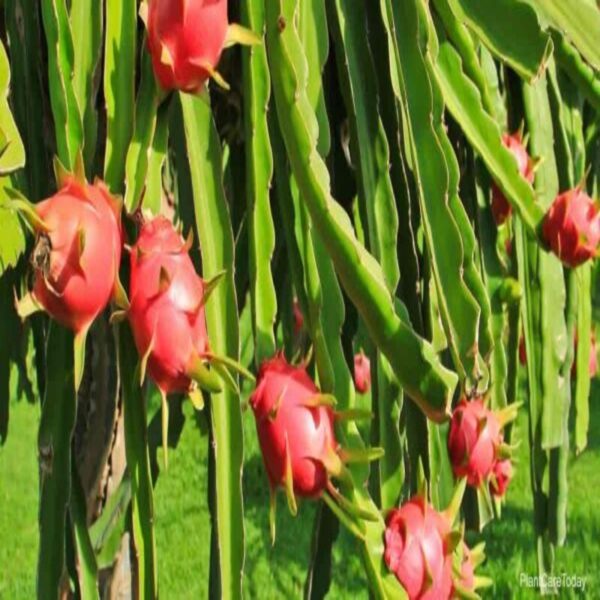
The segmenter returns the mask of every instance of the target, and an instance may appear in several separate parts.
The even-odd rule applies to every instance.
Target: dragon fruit
[[[501,499],[505,494],[513,474],[513,469],[511,459],[504,459],[502,460],[497,460],[494,464],[490,481],[490,490],[493,496]]]
[[[257,386],[250,400],[250,404],[254,412],[258,436],[271,489],[282,487],[300,497],[318,498],[328,486],[330,474],[339,472],[341,461],[334,429],[334,412],[326,396],[322,395],[303,367],[295,367],[289,364],[281,353],[261,365],[257,381]]]
[[[201,91],[206,81],[211,78],[224,87],[228,87],[216,69],[224,49],[235,43],[249,44],[260,43],[260,39],[251,32],[237,25],[228,23],[228,0],[149,0],[147,8],[143,9],[142,16],[147,25],[148,35],[148,48],[151,56],[156,77],[164,90],[178,90],[191,93],[197,93]]]
[[[121,205],[110,193],[103,182],[97,181],[91,185],[71,174],[65,174],[61,181],[61,188],[55,195],[46,200],[25,209],[24,214],[31,222],[38,236],[30,262],[35,271],[33,289],[30,295],[21,301],[18,308],[21,315],[25,316],[37,308],[42,308],[58,322],[84,338],[92,322],[105,308],[119,288],[118,272],[122,249]]]
[[[149,374],[163,394],[189,392],[198,374],[206,371],[204,364],[208,358],[210,350],[205,317],[206,283],[197,275],[188,252],[189,247],[167,218],[160,216],[144,224],[137,241],[131,252],[130,306],[128,316],[138,351]]]
[[[595,258],[600,240],[600,213],[596,204],[581,188],[576,188],[559,195],[555,200],[545,216],[543,227],[543,236],[548,245],[564,264],[570,267],[576,267],[590,259]]]
[[[502,137],[503,145],[512,153],[516,160],[519,172],[529,183],[533,183],[534,177],[534,165],[526,150],[521,138],[521,134],[518,132],[511,135],[505,133]],[[497,225],[501,225],[509,218],[512,213],[512,208],[505,196],[496,184],[492,185],[492,202],[491,207],[494,218]]]
[[[265,467],[270,485],[271,497],[270,521],[272,540],[275,540],[275,495],[278,488],[285,489],[290,510],[294,516],[297,512],[297,497],[311,499],[323,498],[330,506],[335,502],[337,514],[346,514],[345,523],[355,535],[362,537],[362,533],[351,524],[357,520],[380,521],[380,515],[367,508],[358,506],[346,498],[334,485],[331,478],[343,481],[349,488],[354,486],[353,478],[345,464],[356,462],[368,462],[380,458],[383,454],[382,448],[348,449],[341,448],[337,441],[334,426],[335,420],[356,419],[366,416],[361,410],[333,411],[336,401],[333,396],[321,393],[306,371],[305,365],[296,366],[290,365],[281,352],[263,363],[259,370],[256,387],[250,399],[256,422],[256,427]]]
[[[502,430],[503,426],[516,417],[518,405],[512,405],[501,411],[495,412],[488,409],[480,397],[469,401],[464,397],[453,412],[448,439],[448,445],[450,457],[454,473],[457,478],[466,477],[469,485],[473,487],[478,487],[490,478],[495,464],[501,452],[506,450],[503,440]]]
[[[370,390],[371,384],[371,379],[370,360],[362,351],[354,356],[354,381],[356,390],[362,394],[366,394]]]
[[[384,538],[384,560],[387,566],[395,575],[406,591],[410,600],[443,600],[451,597],[452,585],[452,550],[449,544],[449,538],[451,531],[451,523],[447,517],[429,505],[423,495],[418,494],[408,501],[401,508],[391,510],[387,517]]]

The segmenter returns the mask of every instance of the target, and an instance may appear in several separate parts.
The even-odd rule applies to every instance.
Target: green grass
[[[591,403],[591,421],[588,449],[579,457],[571,456],[568,473],[568,532],[565,546],[556,550],[555,561],[555,573],[560,574],[575,575],[587,578],[585,598],[600,598],[600,504],[598,500],[600,492],[600,382],[596,379],[593,383]],[[517,590],[519,598],[533,598],[538,597],[534,591],[519,587],[520,573],[537,574],[537,561],[533,546],[534,534],[531,508],[532,504],[529,474],[529,450],[526,418],[522,414],[517,424],[516,439],[521,441],[517,454],[517,467],[515,477],[509,488],[507,503],[503,509],[502,519],[490,523],[484,531],[483,538],[486,542],[486,553],[489,558],[482,570],[496,582],[489,594],[495,598],[514,598]],[[562,590],[560,598],[575,598],[584,596],[571,590]]]
[[[186,423],[178,448],[169,452],[169,471],[160,475],[155,494],[156,528],[161,599],[176,600],[206,597],[210,547],[210,532],[207,505],[207,438],[199,429],[189,407],[185,407]],[[278,505],[276,546],[271,546],[268,522],[268,489],[257,445],[252,414],[245,412],[244,419],[246,450],[244,478],[247,552],[244,585],[247,598],[301,598],[308,561],[315,505],[304,502],[296,519],[289,515],[282,496]],[[37,543],[37,508],[38,488],[35,444],[39,410],[30,404],[19,402],[12,405],[9,437],[6,446],[0,449],[0,599],[20,600],[34,598]],[[519,573],[536,573],[531,511],[525,419],[518,421],[518,437],[523,440],[518,452],[518,470],[510,488],[502,520],[489,524],[484,533],[489,559],[480,572],[495,579],[495,586],[483,596],[497,598],[534,598],[536,593],[519,587]],[[600,520],[598,498],[600,479],[600,386],[595,385],[592,410],[595,416],[590,433],[590,447],[579,459],[573,459],[569,474],[569,533],[566,546],[556,551],[557,572],[587,576],[587,598],[600,597],[600,581],[597,571],[600,561]],[[335,547],[331,598],[367,598],[357,544],[343,531]],[[575,597],[572,593],[560,597]]]

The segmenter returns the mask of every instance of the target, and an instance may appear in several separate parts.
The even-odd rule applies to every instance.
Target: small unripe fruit
[[[513,474],[513,468],[510,459],[504,459],[502,460],[497,460],[494,465],[490,482],[490,490],[495,497],[502,498],[505,494]]]
[[[371,377],[370,360],[362,351],[354,356],[354,381],[356,390],[362,394],[366,394],[370,390],[371,384]]]
[[[504,145],[513,155],[517,162],[519,173],[531,184],[534,179],[534,174],[533,163],[527,152],[523,144],[519,132],[511,135],[505,133],[502,137],[502,141]],[[512,207],[498,186],[494,183],[492,187],[492,203],[491,207],[494,218],[497,225],[501,225],[509,218],[512,213]]]

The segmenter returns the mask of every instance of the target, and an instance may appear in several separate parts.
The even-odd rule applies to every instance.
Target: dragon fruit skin
[[[366,394],[370,390],[371,384],[371,371],[369,359],[362,351],[354,356],[354,381],[356,390],[362,394]]]
[[[469,485],[473,487],[477,487],[487,480],[491,473],[496,460],[497,450],[502,442],[501,425],[493,412],[486,408],[482,399],[475,399],[468,402],[464,397],[453,412],[448,439],[448,448],[454,473],[457,478],[466,477]]]
[[[116,199],[112,197],[104,183],[98,181],[91,185],[69,176],[60,190],[53,196],[34,206],[37,214],[46,227],[46,231],[37,231],[38,237],[32,260],[35,271],[32,297],[47,313],[64,326],[78,334],[86,331],[97,316],[106,308],[118,284],[118,272],[122,251],[121,208]]]
[[[148,32],[148,46],[152,59],[155,74],[162,88],[166,90],[179,90],[192,93],[200,91],[219,62],[226,40],[228,28],[227,0],[149,0],[147,24]]]
[[[451,526],[446,517],[429,506],[424,498],[419,495],[409,500],[398,509],[394,509],[387,515],[384,539],[384,560],[387,566],[395,575],[404,588],[410,600],[444,600],[451,597],[452,587],[452,555],[447,543],[447,538],[450,533]]]
[[[533,164],[522,142],[520,132],[513,134],[503,134],[502,139],[503,145],[512,153],[516,160],[519,172],[529,183],[533,183],[534,177],[534,173]],[[498,186],[494,183],[492,187],[492,202],[491,207],[494,218],[497,225],[503,225],[512,213],[512,207]]]
[[[257,432],[268,477],[272,488],[285,487],[287,477],[291,475],[295,495],[306,498],[318,498],[326,488],[329,480],[327,466],[336,455],[338,446],[334,429],[334,415],[331,408],[313,403],[320,392],[303,367],[294,367],[287,362],[281,353],[260,365],[256,388],[249,401],[255,415]]]
[[[186,243],[168,219],[161,216],[144,224],[137,241],[131,252],[131,276],[130,285],[131,303],[128,314],[138,352],[142,357],[148,355],[147,367],[149,374],[161,391],[167,394],[178,392],[185,393],[191,389],[192,380],[189,374],[194,361],[205,356],[209,350],[204,305],[204,283],[195,270],[189,255]]]
[[[577,188],[565,192],[557,197],[548,211],[543,222],[543,235],[546,242],[552,250],[565,265],[574,268],[595,257],[600,239],[600,213],[596,204],[583,190]]]

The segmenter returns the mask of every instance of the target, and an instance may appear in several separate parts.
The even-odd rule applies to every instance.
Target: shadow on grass
[[[260,569],[261,563],[268,562],[272,587],[268,590],[263,589],[261,597],[281,597],[285,594],[292,597],[301,597],[310,560],[311,543],[317,504],[311,501],[300,502],[297,516],[293,517],[289,512],[283,492],[278,494],[277,511],[277,532],[275,545],[271,544],[269,524],[269,491],[267,478],[261,457],[257,454],[246,459],[244,473],[245,518],[247,525],[247,547],[246,572],[251,579],[254,569]],[[360,556],[357,542],[348,535],[340,534],[334,546],[334,580],[331,594],[349,596],[365,593],[365,582],[361,570]],[[342,576],[335,576],[337,565],[342,569]]]

